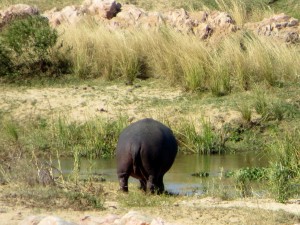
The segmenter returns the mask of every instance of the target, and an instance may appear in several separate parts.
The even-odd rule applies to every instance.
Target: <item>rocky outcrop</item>
[[[44,12],[43,15],[44,16],[48,18],[49,22],[52,27],[56,27],[64,23],[70,24],[74,24],[80,21],[80,18],[86,13],[86,9],[81,6],[76,6],[72,5],[74,6],[67,6],[61,10],[59,10],[56,8],[54,8],[50,10]]]
[[[76,223],[73,223],[65,220],[59,217],[53,216],[29,216],[20,222],[19,225],[76,225]],[[5,222],[4,220],[3,222]]]
[[[85,0],[82,5],[77,6],[73,5],[71,6],[67,6],[61,10],[57,10],[57,8],[52,9],[47,11],[42,14],[49,19],[50,26],[56,27],[64,23],[70,24],[74,24],[78,22],[85,16],[90,15],[98,19],[104,19],[108,20],[111,19],[117,15],[117,13],[121,11],[121,4],[113,0]]]
[[[117,15],[117,13],[121,11],[121,4],[113,0],[85,0],[83,3],[83,8],[85,8],[89,14],[94,15],[98,15],[102,17],[107,19],[111,19]]]
[[[245,24],[245,27],[253,31],[259,35],[274,37],[282,40],[286,42],[293,43],[299,42],[300,40],[299,33],[300,35],[300,28],[298,19],[293,18],[283,13],[281,14],[275,15],[269,18],[267,18],[260,22],[254,23],[249,23]]]
[[[17,5],[13,5],[3,10],[0,10],[0,29],[11,21],[16,18],[21,18],[32,15],[36,15],[39,14],[39,11],[37,7],[31,6],[24,4],[15,4]]]
[[[107,27],[111,30],[122,29],[157,29],[162,26],[167,26],[181,33],[194,35],[204,40],[212,38],[216,39],[220,39],[225,36],[240,29],[230,15],[226,12],[214,11],[201,11],[189,13],[183,9],[178,9],[164,12],[146,11],[133,5],[127,4],[122,5],[114,0],[85,0],[81,5],[77,5],[68,6],[60,10],[55,8],[45,12],[42,15],[48,18],[51,26],[56,27],[65,24],[75,24],[88,16],[92,17],[97,23]],[[283,14],[279,14],[255,23],[248,23],[243,27],[260,35],[273,37],[291,43],[295,43],[300,41],[300,28],[298,20]],[[16,4],[4,10],[0,11],[0,28],[17,16],[32,15],[39,13],[37,8],[21,4]]]
[[[114,214],[110,214],[105,216],[100,217],[90,216],[85,216],[81,219],[75,223],[73,222],[67,221],[59,217],[53,216],[30,216],[25,219],[18,224],[21,225],[173,225],[170,223],[168,223],[159,218],[154,218],[150,216],[142,214],[138,212],[134,211],[130,211],[122,217]]]
[[[216,37],[221,37],[230,33],[235,32],[239,29],[235,24],[235,22],[230,15],[225,12],[214,11],[210,12],[204,12],[206,11],[203,12],[198,12],[200,20],[193,20],[198,23],[196,24],[198,25],[194,27],[194,33],[202,39],[206,39],[212,36],[213,35]]]
[[[56,8],[45,12],[43,15],[49,19],[50,24],[54,27],[56,27],[64,23],[71,24],[75,24],[87,15],[91,16],[99,23],[113,30],[118,29],[128,29],[132,28],[137,29],[156,29],[162,26],[168,26],[179,32],[187,34],[194,34],[202,39],[206,39],[212,36],[212,34],[217,34],[221,35],[236,31],[238,29],[233,19],[227,13],[215,11],[213,12],[198,12],[191,15],[183,9],[179,9],[165,12],[146,11],[133,5],[124,4],[122,7],[121,4],[111,0],[85,0],[81,6],[68,6],[59,11]]]

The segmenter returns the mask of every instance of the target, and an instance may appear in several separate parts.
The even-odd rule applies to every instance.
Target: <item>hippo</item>
[[[146,192],[147,191],[154,193],[160,194],[164,192],[163,176],[171,167],[175,159],[178,149],[178,145],[171,129],[160,122],[150,118],[146,118],[133,123],[127,127],[121,132],[116,149],[117,171],[121,191],[128,192],[128,180],[130,175],[140,181],[140,188]]]

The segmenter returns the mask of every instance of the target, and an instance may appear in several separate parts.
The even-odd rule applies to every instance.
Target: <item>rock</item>
[[[233,19],[232,19],[230,15],[225,12],[223,12],[215,11],[208,15],[208,20],[207,18],[208,23],[209,23],[216,27],[217,26],[228,26],[235,23]]]
[[[269,18],[265,18],[263,21],[255,23],[249,23],[245,24],[246,28],[253,31],[257,34],[263,36],[267,36],[283,40],[284,41],[290,43],[295,43],[300,41],[299,35],[300,33],[300,28],[298,19],[293,18],[283,13],[277,15],[275,15]]]
[[[113,0],[85,0],[83,3],[83,5],[87,10],[88,13],[92,15],[99,15],[104,18],[109,19],[110,19],[116,16],[119,11],[120,13],[121,9],[121,4]]]
[[[76,225],[75,223],[69,222],[62,219],[58,217],[54,216],[31,216],[24,219],[24,220],[19,223],[19,225]]]
[[[67,6],[60,11],[57,10],[57,8],[54,8],[50,10],[43,13],[43,16],[47,17],[51,26],[54,27],[56,27],[64,23],[70,24],[74,24],[80,21],[81,17],[85,14],[86,11],[85,8],[84,8],[80,6],[76,6],[72,5],[74,6]]]
[[[71,6],[67,6],[60,11],[55,8],[44,12],[43,15],[49,19],[49,22],[52,27],[56,27],[62,24],[75,24],[81,20],[86,14],[96,17],[96,16],[105,19],[110,19],[116,15],[121,9],[121,4],[111,0],[85,0],[82,5],[78,6],[73,5]]]
[[[174,10],[165,12],[147,12],[135,6],[131,5],[124,5],[121,12],[117,14],[115,18],[111,19],[110,28],[115,29],[126,29],[131,27],[136,28],[150,29],[154,28],[158,28],[166,25],[179,32],[185,34],[193,34],[203,39],[210,38],[214,34],[222,35],[237,31],[238,29],[235,24],[234,20],[227,13],[216,11],[210,13],[202,11],[195,13],[191,15],[183,9]]]
[[[76,6],[74,5],[65,7],[61,11],[55,8],[45,12],[43,15],[48,18],[51,26],[56,27],[62,24],[76,24],[87,15],[91,16],[96,20],[98,24],[105,26],[110,30],[123,29],[158,29],[162,26],[167,26],[180,33],[194,35],[204,40],[209,39],[220,40],[225,36],[231,33],[236,32],[240,29],[230,15],[226,12],[214,11],[202,11],[190,13],[183,9],[178,9],[164,12],[146,11],[133,5],[127,4],[123,5],[113,0],[85,0],[82,5]],[[295,43],[300,41],[300,28],[298,20],[283,13],[281,13],[256,23],[248,23],[243,26],[247,29],[253,31],[259,35],[280,39],[288,43]],[[0,11],[0,28],[17,16],[23,16],[37,14],[39,13],[37,8],[22,4],[19,4],[8,7],[7,9]]]
[[[0,11],[0,29],[5,25],[15,18],[20,18],[26,17],[32,15],[38,15],[39,13],[39,11],[37,7],[31,6],[24,4],[15,4],[5,9]]]
[[[136,211],[130,211],[122,217],[114,214],[109,214],[105,216],[100,217],[92,216],[85,216],[76,223],[71,222],[67,221],[55,216],[30,216],[25,219],[18,224],[21,225],[173,225],[166,222],[159,218],[155,218],[140,213]]]
[[[149,216],[142,214],[136,211],[130,211],[126,214],[120,219],[115,220],[114,225],[171,225],[173,224],[168,223],[159,218],[153,218]],[[174,223],[173,225],[176,225]]]
[[[80,220],[79,225],[107,225],[114,224],[114,223],[117,219],[121,219],[119,218],[121,217],[113,214],[109,214],[109,215],[103,217],[87,216],[86,216]]]
[[[45,217],[43,216],[30,216],[26,218],[19,223],[19,225],[38,225],[40,221]]]
[[[115,224],[118,225],[150,225],[152,221],[152,218],[148,216],[143,215],[136,211],[129,211],[128,213],[123,216],[123,217],[118,220],[115,221]]]
[[[199,12],[195,15],[194,16],[199,19],[196,21],[200,21],[197,24],[194,21],[195,26],[193,28],[194,34],[202,39],[207,39],[212,37],[215,39],[220,39],[224,36],[237,31],[239,28],[235,25],[235,21],[232,19],[230,15],[224,12],[216,11],[211,12],[207,12],[203,11],[204,12]]]
[[[152,28],[156,29],[164,23],[163,21],[162,14],[158,12],[147,12],[144,10],[133,5],[123,5],[122,7],[122,11],[120,12],[112,19],[110,25],[109,23],[110,28],[115,29],[126,29],[130,28],[137,29],[135,28],[142,29],[152,29]]]

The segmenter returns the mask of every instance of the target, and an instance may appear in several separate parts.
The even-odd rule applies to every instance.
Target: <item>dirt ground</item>
[[[100,218],[111,214],[123,216],[130,211],[136,211],[143,215],[159,219],[167,223],[178,225],[181,224],[183,225],[188,224],[194,225],[199,224],[269,224],[300,224],[300,200],[292,200],[286,204],[278,203],[271,199],[258,199],[254,198],[240,199],[229,201],[221,200],[220,198],[212,197],[188,196],[178,196],[171,202],[157,206],[137,207],[128,207],[123,204],[117,199],[120,195],[117,191],[118,184],[112,183],[104,186],[106,191],[106,200],[104,204],[105,210],[81,211],[76,211],[69,209],[54,209],[50,207],[42,208],[31,206],[22,205],[18,199],[14,204],[5,202],[5,198],[0,194],[0,225],[16,225],[29,216],[34,215],[54,215],[60,217],[65,220],[77,223],[86,216],[92,216]],[[5,186],[0,186],[0,190],[4,193]]]
[[[114,214],[122,216],[132,210],[136,211],[144,215],[148,215],[154,218],[159,218],[166,222],[174,224],[240,224],[300,224],[300,204],[284,204],[276,203],[270,200],[255,200],[255,199],[228,201],[223,201],[213,198],[205,198],[201,199],[189,198],[190,199],[183,200],[171,206],[163,207],[122,208],[116,207],[114,202],[107,202],[112,206],[108,206],[106,210],[102,211],[88,211],[58,210],[51,210],[32,208],[20,206],[6,206],[4,202],[0,202],[0,220],[2,225],[16,225],[18,224],[27,217],[33,215],[53,215],[58,216],[68,221],[76,222],[88,215],[88,216],[103,217],[109,214]]]
[[[205,103],[201,102],[201,97],[193,96],[177,87],[172,87],[159,81],[140,81],[133,85],[128,86],[123,83],[112,83],[108,84],[101,82],[90,85],[83,85],[64,87],[41,88],[11,87],[0,87],[0,114],[7,115],[12,118],[17,118],[18,120],[34,118],[38,116],[51,118],[60,116],[68,118],[69,121],[84,121],[95,118],[115,119],[121,116],[126,116],[132,121],[147,117],[163,120],[166,119],[170,122],[175,123],[179,121],[179,118],[185,118],[190,121],[194,121],[198,125],[203,117],[208,120],[216,127],[221,127],[223,123],[241,120],[241,116],[237,109],[228,108],[227,106],[216,107],[214,102],[206,101]]]
[[[67,87],[37,88],[17,88],[8,87],[10,88],[1,87],[0,98],[0,108],[3,113],[8,112],[12,117],[20,119],[36,115],[43,116],[68,116],[69,119],[78,121],[83,120],[87,120],[97,116],[109,118],[114,118],[126,113],[130,117],[138,117],[153,116],[154,111],[158,107],[148,107],[153,103],[155,106],[155,101],[164,101],[173,100],[183,95],[180,89],[174,88],[164,88],[163,90],[155,84],[147,83],[147,85],[139,85],[129,86],[123,84],[89,85],[83,85]],[[143,111],[142,108],[148,108],[147,112]],[[153,108],[151,113],[149,108]]]

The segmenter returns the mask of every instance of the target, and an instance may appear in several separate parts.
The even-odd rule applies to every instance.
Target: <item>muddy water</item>
[[[214,180],[216,183],[219,179],[226,171],[230,171],[244,167],[256,167],[267,166],[267,158],[257,153],[247,153],[220,155],[177,155],[176,159],[172,167],[165,176],[164,181],[166,190],[177,193],[187,194],[195,192],[202,192],[204,183]],[[95,160],[81,159],[80,172],[82,178],[92,174],[100,175],[109,181],[117,181],[116,168],[116,164],[115,159],[99,159]],[[62,169],[65,174],[71,174],[73,167],[73,159],[65,159],[61,161]],[[209,172],[209,177],[202,178],[191,176],[192,173],[201,172]],[[134,178],[130,178],[129,182],[139,183]]]

